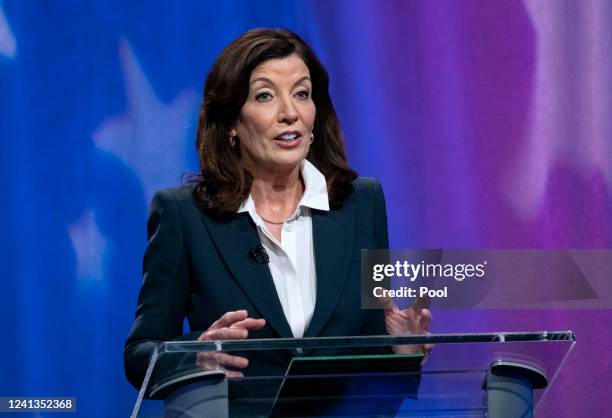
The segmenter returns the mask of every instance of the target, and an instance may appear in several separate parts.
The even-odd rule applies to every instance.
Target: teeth
[[[293,140],[298,136],[295,134],[288,134],[280,137],[281,140],[285,141],[289,141]]]

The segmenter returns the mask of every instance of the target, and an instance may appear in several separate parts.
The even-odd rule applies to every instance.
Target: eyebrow
[[[251,85],[258,81],[262,81],[274,85],[274,82],[268,78],[264,77],[258,77],[250,82],[249,85]],[[294,86],[299,84],[306,80],[312,82],[309,76],[304,76],[294,83]]]

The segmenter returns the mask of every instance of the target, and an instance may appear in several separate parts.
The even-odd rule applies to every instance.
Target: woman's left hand
[[[417,301],[414,305],[401,311],[390,298],[385,303],[385,320],[386,330],[389,335],[412,335],[427,334],[432,320],[432,315],[430,310],[423,307],[421,301]],[[403,345],[393,346],[393,351],[397,354],[413,354],[422,352],[427,356],[432,350],[433,346],[430,344],[422,345]]]

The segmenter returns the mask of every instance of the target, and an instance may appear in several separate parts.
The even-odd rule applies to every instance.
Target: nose
[[[279,122],[283,123],[292,124],[297,121],[299,116],[295,104],[290,96],[284,98],[280,100],[279,106],[278,117]]]

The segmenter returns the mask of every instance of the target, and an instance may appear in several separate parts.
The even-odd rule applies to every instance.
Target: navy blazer
[[[153,199],[147,226],[149,242],[145,253],[143,265],[144,278],[138,300],[135,322],[125,344],[124,360],[127,379],[139,389],[154,348],[159,342],[180,339],[195,339],[225,312],[246,309],[250,317],[266,319],[266,326],[258,331],[250,331],[249,338],[269,338],[292,337],[291,330],[282,310],[268,265],[255,263],[249,251],[261,244],[258,232],[248,213],[239,213],[229,222],[215,221],[197,208],[193,196],[193,186],[183,186],[158,191]],[[375,179],[359,178],[352,182],[352,191],[340,207],[329,211],[311,210],[316,270],[316,303],[313,316],[304,337],[325,336],[373,335],[385,333],[383,310],[361,310],[360,250],[370,248],[389,248],[385,202],[381,186]],[[244,373],[265,373],[274,370],[284,371],[293,354],[287,350],[283,356],[260,356],[252,351],[249,355],[250,363]],[[181,336],[185,316],[193,333]],[[314,349],[310,354],[322,354]]]

